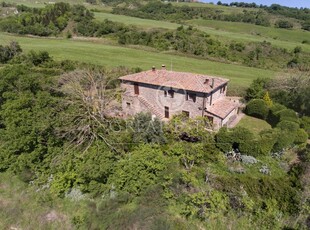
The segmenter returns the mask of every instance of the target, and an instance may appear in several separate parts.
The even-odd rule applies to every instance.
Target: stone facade
[[[232,120],[238,111],[237,105],[228,101],[226,97],[227,85],[228,80],[223,82],[223,84],[217,84],[217,87],[211,87],[208,91],[202,92],[188,90],[186,84],[185,87],[178,85],[178,81],[173,88],[171,84],[163,85],[150,84],[149,78],[147,83],[143,83],[143,78],[138,75],[134,76],[128,76],[121,77],[121,87],[124,92],[122,96],[122,106],[124,114],[131,116],[140,112],[149,112],[163,120],[171,118],[174,115],[182,113],[182,112],[192,118],[200,116],[207,116],[213,123],[215,130],[225,125]],[[221,101],[226,104],[225,111],[218,112],[213,110],[217,108],[221,111]],[[214,84],[214,79],[211,78],[207,83]],[[168,77],[173,75],[169,70]],[[177,72],[173,72],[174,76],[178,74]]]

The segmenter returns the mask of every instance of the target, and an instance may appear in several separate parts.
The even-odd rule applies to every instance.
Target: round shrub
[[[293,132],[297,131],[299,129],[299,125],[298,123],[286,120],[282,120],[284,121],[280,121],[277,125],[277,127],[281,129],[281,130],[285,130]],[[291,134],[292,136],[292,133]]]
[[[272,150],[275,152],[277,152],[282,150],[290,146],[294,143],[295,138],[295,134],[292,135],[292,133],[287,131],[288,130],[280,130],[276,129],[277,135],[276,143],[274,145]]]
[[[288,109],[284,106],[278,103],[274,103],[272,107],[270,108],[268,116],[268,123],[272,125],[273,127],[276,126],[276,125],[279,121],[278,111],[279,112],[283,110],[284,110]]]
[[[229,129],[222,128],[218,133],[216,136],[216,142],[217,147],[221,149],[223,152],[227,152],[232,150],[233,149],[238,149],[243,153],[249,155],[250,155],[254,152],[257,152],[256,147],[257,146],[254,142],[254,137],[253,133],[249,130],[245,128],[241,127],[236,127],[236,128],[228,130]]]
[[[259,139],[258,143],[260,150],[260,154],[263,155],[267,155],[271,152],[273,147],[276,142],[275,135],[271,136],[266,135],[262,136],[260,140]]]
[[[278,118],[280,122],[285,120],[286,121],[290,121],[294,122],[299,123],[299,119],[295,111],[290,109],[283,109],[285,110],[278,111],[276,114],[276,115]]]
[[[301,128],[303,128],[307,133],[309,137],[310,135],[310,118],[309,116],[305,116],[301,118]]]
[[[296,135],[295,138],[294,143],[298,144],[302,144],[306,142],[308,140],[308,136],[307,132],[303,129],[299,129],[296,131]]]
[[[253,99],[248,103],[245,111],[246,113],[247,114],[251,116],[263,119],[266,119],[268,115],[269,111],[269,109],[267,103],[262,99]]]
[[[230,131],[226,128],[221,128],[218,133],[217,132],[215,139],[216,137],[216,145],[221,151],[226,152],[231,151],[232,147],[233,140],[232,139],[231,131]]]
[[[259,143],[257,140],[243,140],[245,141],[240,141],[239,148],[240,152],[243,154],[244,154],[256,157],[260,155],[261,151]]]

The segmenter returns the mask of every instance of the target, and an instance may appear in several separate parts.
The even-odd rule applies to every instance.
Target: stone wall
[[[145,99],[149,103],[156,108],[157,111],[163,115],[164,115],[165,111],[165,107],[169,108],[170,117],[183,111],[189,112],[191,118],[202,116],[203,99],[204,93],[196,93],[196,100],[195,102],[189,98],[189,100],[186,100],[186,91],[179,89],[174,89],[174,97],[172,98],[168,92],[165,96],[165,91],[171,90],[171,88],[148,85],[140,83],[139,86],[139,96]],[[131,115],[140,112],[146,112],[147,108],[140,103],[138,97],[134,93],[134,87],[133,83],[128,82],[126,83],[122,83],[121,86],[124,90],[122,104],[123,110],[126,114]],[[127,103],[131,103],[129,107]],[[187,92],[190,93],[195,93],[193,92]]]
[[[218,88],[214,91],[211,93],[207,95],[206,106],[208,108],[213,105],[215,101],[221,98],[226,97],[227,88],[227,84],[225,87],[225,91],[221,92],[221,88],[223,87]],[[211,103],[211,99],[212,97],[212,101]]]
[[[174,95],[175,96],[171,97],[168,92],[171,88],[157,86],[139,83],[139,97],[143,98],[158,111],[163,117],[165,113],[165,107],[169,107],[169,118],[176,114],[179,114],[183,111],[189,112],[189,116],[193,118],[204,115],[205,116],[211,114],[203,113],[202,111],[204,100],[204,96],[206,96],[205,101],[205,107],[210,107],[211,94],[206,94],[194,92],[187,91],[179,89],[174,89]],[[122,107],[125,114],[129,115],[133,115],[140,112],[150,112],[148,108],[144,104],[139,101],[138,95],[135,95],[134,90],[134,84],[131,82],[124,82],[120,84],[124,92],[122,98]],[[223,120],[220,118],[211,115],[213,117],[214,128],[218,129],[227,123],[233,116],[237,114],[238,109],[236,108]],[[221,98],[226,96],[227,85],[222,93],[219,88],[212,93],[212,104],[217,100]],[[190,98],[186,96],[187,93],[191,93],[196,94],[196,100],[195,102]],[[167,92],[165,95],[165,91]]]

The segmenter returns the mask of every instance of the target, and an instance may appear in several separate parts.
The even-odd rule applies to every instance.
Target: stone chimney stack
[[[165,64],[162,64],[162,70],[166,70],[166,68]]]
[[[215,79],[213,77],[212,80],[211,88],[214,88]]]
[[[152,66],[152,72],[155,72],[156,70],[155,66]]]

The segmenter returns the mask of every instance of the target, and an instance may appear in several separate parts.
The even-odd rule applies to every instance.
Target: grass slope
[[[304,51],[310,52],[310,45],[300,43],[307,39],[310,43],[310,33],[308,32],[297,29],[293,30],[280,29],[271,27],[266,27],[254,25],[246,23],[221,21],[213,20],[196,19],[185,22],[186,24],[191,25],[209,34],[217,37],[222,40],[233,40],[247,42],[251,41],[254,42],[261,42],[266,41],[275,46],[287,49],[292,50],[297,46],[301,46]],[[153,29],[153,28],[174,29],[182,25],[182,24],[146,19],[142,19],[128,16],[111,14],[112,13],[95,12],[95,19],[102,21],[106,19],[127,24],[134,25],[139,27]]]
[[[306,31],[298,30],[300,29],[289,30],[270,27],[266,27],[244,23],[238,22],[231,22],[211,20],[196,19],[187,22],[190,24],[196,26],[200,29],[210,34],[225,37],[231,39],[237,40],[252,41],[260,42],[267,41],[276,46],[289,49],[293,49],[297,46],[301,46],[304,51],[310,52],[310,45],[300,43],[305,40],[310,41],[310,33]]]
[[[245,115],[238,124],[237,127],[243,127],[248,129],[254,133],[254,134],[258,135],[262,130],[271,129],[271,125],[266,122],[266,121],[253,117]]]
[[[273,77],[276,73],[272,71],[236,65],[191,58],[187,57],[147,51],[131,48],[115,46],[104,44],[102,39],[91,41],[70,40],[59,38],[55,39],[47,38],[25,37],[5,34],[2,34],[0,40],[0,44],[6,44],[13,40],[18,41],[24,50],[24,51],[35,50],[46,50],[57,60],[67,59],[89,63],[111,67],[119,66],[121,65],[131,67],[140,67],[145,70],[154,65],[160,67],[164,62],[169,68],[172,61],[173,66],[173,70],[207,74],[218,76],[223,76],[231,79],[231,85],[236,86],[247,87],[256,77]]]
[[[42,191],[40,193],[36,192],[34,188],[23,182],[16,176],[9,173],[0,173],[0,229],[48,229],[52,230],[65,229],[73,229],[72,221],[72,217],[81,215],[86,208],[83,202],[72,202],[67,199],[61,199],[50,195],[46,192]]]
[[[144,19],[133,17],[108,13],[99,12],[95,12],[95,18],[98,20],[102,21],[106,19],[122,23],[129,25],[133,25],[144,28],[144,29],[151,28],[149,29],[156,28],[171,29],[175,29],[180,26],[181,26],[181,24],[173,23],[165,21],[161,21],[146,19]]]
[[[245,8],[237,7],[229,7],[213,4],[198,2],[188,3],[190,2],[174,2],[173,5],[181,7],[183,6],[196,7],[204,7],[218,10],[228,14],[233,13],[242,13],[244,9]],[[250,11],[257,11],[260,9],[252,8],[248,8],[245,10]]]
[[[51,1],[43,0],[6,0],[3,2],[10,3],[14,3],[20,5],[22,4],[31,7],[42,7],[50,3],[48,2],[55,3],[60,2],[64,2],[72,4],[81,4],[85,3],[85,0],[49,0]]]

